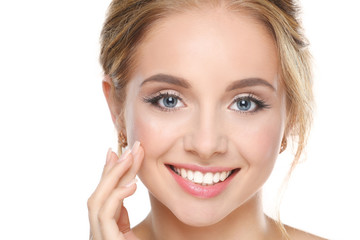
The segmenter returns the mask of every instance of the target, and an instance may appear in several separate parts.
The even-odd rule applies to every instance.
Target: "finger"
[[[102,235],[104,240],[124,239],[123,235],[119,230],[117,222],[114,217],[115,217],[115,212],[118,207],[122,205],[123,199],[131,195],[135,192],[136,188],[136,184],[132,184],[129,186],[116,188],[105,202],[103,206],[99,211],[98,218],[101,230]]]
[[[139,142],[139,146],[136,154],[132,155],[134,156],[134,160],[133,164],[129,170],[128,172],[131,174],[134,174],[134,178],[135,177],[139,170],[142,164],[144,157],[144,150]]]
[[[93,221],[90,221],[90,233],[89,240],[101,240],[101,236],[100,227],[98,223]]]
[[[119,158],[116,153],[111,150],[111,152],[107,156],[110,158],[107,158],[106,163],[103,170],[102,177],[103,177],[110,172],[113,167],[117,165],[117,163],[122,161],[129,153],[130,155],[131,150],[129,149],[127,149]]]
[[[124,175],[122,179],[119,183],[119,185],[123,185],[123,184],[128,182],[135,177],[142,163],[143,157],[144,157],[144,153],[143,149],[138,141],[136,141],[133,146],[131,150],[127,150],[122,156],[126,154],[130,151],[133,156],[134,160],[133,164],[126,175]],[[104,168],[103,175],[106,175],[116,163],[117,161],[117,156],[112,150],[109,156],[109,160],[107,160],[107,164]]]
[[[135,167],[131,166],[131,174],[126,174],[126,177],[123,181],[122,176],[127,171],[123,171],[119,173],[118,168],[120,168],[117,160],[117,156],[113,151],[108,151],[106,163],[101,181],[98,186],[91,198],[94,199],[95,204],[93,204],[93,211],[91,211],[91,207],[89,207],[90,222],[94,222],[90,224],[94,236],[96,236],[99,228],[97,213],[105,200],[110,194],[113,188],[117,186],[122,186],[126,184],[131,180],[135,178],[137,172],[141,165],[144,156],[144,152],[142,148],[139,143],[135,144],[135,148],[131,149],[134,151],[133,156],[134,159],[133,164],[136,163]],[[125,162],[131,160],[126,156],[131,153],[127,150],[119,159]],[[121,204],[115,212],[115,219],[119,219],[121,210]],[[131,164],[125,166],[124,169],[127,167],[128,172]],[[114,175],[119,177],[114,179]],[[122,179],[121,184],[119,179]],[[112,184],[108,183],[112,181]],[[136,144],[138,146],[136,149]]]
[[[135,143],[133,148],[131,151],[134,157],[134,159],[133,163],[131,167],[126,173],[120,180],[119,182],[119,186],[122,186],[128,183],[133,179],[135,178],[138,171],[142,163],[144,156],[144,151],[139,142],[138,142],[136,143]],[[116,210],[115,219],[121,218],[120,217],[120,213],[121,209],[120,207]]]
[[[116,160],[119,159],[116,153],[112,151],[112,150],[110,147],[109,149],[106,156],[106,162],[102,173],[102,177],[108,173],[116,163]]]
[[[131,151],[131,153],[133,156],[133,163],[129,170],[124,175],[120,180],[119,182],[119,186],[123,185],[127,183],[136,177],[136,175],[142,163],[144,156],[144,151],[140,144],[140,142],[136,141]]]
[[[119,163],[103,178],[94,192],[91,196],[88,201],[89,217],[91,229],[95,239],[99,239],[99,233],[98,214],[99,210],[111,193],[116,187],[118,182],[121,177],[128,169],[131,165],[132,161],[132,156],[128,154],[128,157],[124,159]]]
[[[109,195],[112,190],[117,186],[119,181],[129,169],[133,162],[133,158],[129,151],[128,153],[127,153],[123,155],[122,156],[113,168],[104,176],[103,176],[94,193],[94,198],[96,199],[101,196],[101,199],[106,199]]]

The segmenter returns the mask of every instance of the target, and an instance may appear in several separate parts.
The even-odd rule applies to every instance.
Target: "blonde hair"
[[[280,70],[281,80],[286,93],[288,122],[287,123],[284,137],[292,137],[297,146],[295,156],[289,171],[288,177],[297,164],[304,150],[312,120],[312,108],[313,104],[311,58],[308,48],[308,43],[303,34],[298,15],[299,9],[293,0],[173,0],[113,0],[109,8],[108,13],[101,35],[101,50],[100,59],[105,75],[112,79],[112,93],[114,98],[119,104],[121,110],[126,97],[126,87],[136,63],[134,57],[138,46],[153,24],[171,14],[206,5],[225,5],[229,10],[248,13],[263,23],[273,37],[277,47],[280,64]],[[286,238],[289,238],[279,220],[280,227]]]

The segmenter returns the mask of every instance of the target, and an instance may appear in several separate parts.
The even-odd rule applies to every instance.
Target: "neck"
[[[202,239],[212,240],[213,239],[245,239],[249,240],[254,239],[272,239],[268,237],[274,234],[274,224],[263,212],[261,198],[261,193],[258,193],[219,222],[210,226],[200,227],[195,227],[187,225],[178,220],[174,214],[165,206],[150,194],[150,197],[152,209],[147,219],[150,227],[151,225],[152,238],[157,240],[168,239],[176,240],[185,239],[193,240]]]

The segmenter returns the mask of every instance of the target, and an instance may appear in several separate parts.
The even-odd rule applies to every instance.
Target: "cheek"
[[[232,141],[235,145],[237,154],[241,160],[241,170],[239,176],[240,179],[238,187],[241,191],[232,193],[235,198],[239,199],[239,202],[242,202],[255,194],[263,185],[271,174],[273,168],[280,149],[280,144],[283,133],[283,119],[281,115],[271,114],[269,116],[258,118],[248,119],[242,119],[240,126],[236,124],[240,127],[233,128]]]
[[[135,114],[134,119],[134,127],[132,133],[135,139],[140,141],[145,151],[145,158],[150,158],[153,156],[157,156],[163,152],[167,148],[173,137],[171,133],[172,132],[169,126],[164,126],[161,120],[147,116],[142,116],[139,114]]]
[[[254,138],[253,139],[253,143],[248,148],[254,148],[252,152],[254,152],[254,164],[261,164],[268,161],[275,160],[278,154],[280,148],[279,144],[281,140],[282,132],[283,132],[281,126],[274,124],[270,124],[268,123],[263,125],[253,133]]]
[[[249,152],[248,163],[249,168],[247,169],[248,177],[251,183],[255,186],[261,187],[265,183],[269,177],[272,171],[279,153],[279,144],[281,140],[281,136],[282,131],[280,125],[269,125],[265,124],[255,132],[253,133],[254,135],[253,141],[248,148],[253,148],[251,152]]]
[[[247,126],[246,129],[239,129],[237,132],[236,142],[237,148],[239,152],[246,162],[248,169],[252,171],[258,171],[267,172],[271,171],[280,150],[280,144],[284,129],[284,121],[281,115],[272,115],[270,116],[245,123],[243,124]]]
[[[159,112],[147,106],[135,106],[132,114],[128,119],[132,122],[132,127],[129,129],[128,136],[132,141],[139,140],[144,150],[145,154],[143,163],[139,173],[140,178],[146,177],[144,173],[149,172],[154,172],[158,168],[163,169],[162,156],[166,155],[179,144],[182,134],[178,129],[183,129],[184,122],[179,117],[175,117],[176,114],[168,113]]]

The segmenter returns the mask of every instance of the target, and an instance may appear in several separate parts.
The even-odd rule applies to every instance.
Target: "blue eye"
[[[172,96],[168,96],[161,98],[159,101],[159,105],[163,107],[169,108],[173,108],[176,107],[178,100],[178,99]]]
[[[185,106],[180,97],[175,95],[176,94],[164,93],[159,93],[155,96],[152,96],[148,98],[144,98],[144,101],[153,105],[165,111],[175,110],[184,106]]]
[[[263,100],[259,99],[251,94],[247,94],[244,96],[237,96],[233,102],[230,106],[230,109],[233,110],[243,113],[253,113],[257,111],[265,108],[269,108],[270,106],[266,104],[265,103]]]
[[[250,100],[246,99],[239,99],[236,103],[239,110],[244,111],[248,111],[253,110],[256,106],[256,104]]]

